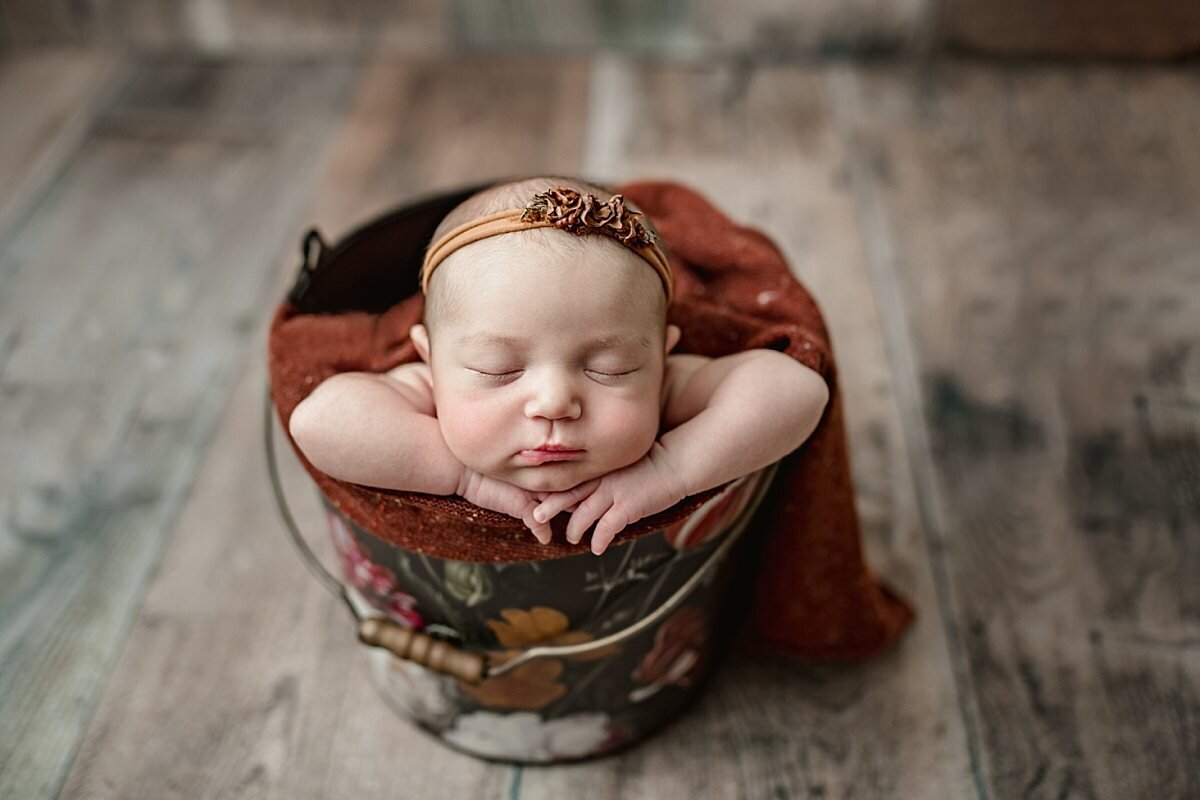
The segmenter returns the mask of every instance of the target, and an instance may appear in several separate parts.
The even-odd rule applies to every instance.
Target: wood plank
[[[770,60],[823,57],[851,54],[866,55],[911,52],[923,47],[930,33],[937,5],[930,0],[861,0],[850,5],[832,0],[810,0],[800,3],[783,0],[759,0],[749,5],[720,0],[693,0],[690,11],[696,36],[704,43],[706,53]]]
[[[125,76],[119,68],[120,58],[113,53],[94,50],[38,50],[0,54],[0,118],[5,122],[0,128],[0,242],[8,229],[37,201],[46,185],[61,171],[77,149],[99,109],[107,105]]]
[[[133,79],[88,135],[72,164],[0,252],[0,339],[13,345],[2,372],[0,424],[0,672],[0,797],[56,796],[192,480],[255,326],[269,303],[275,262],[282,247],[295,239],[331,119],[338,114],[353,69],[344,65],[234,63],[221,65],[158,60],[133,66]]]
[[[852,6],[832,0],[757,0],[748,4],[725,0],[608,0],[602,3],[562,3],[555,0],[508,0],[502,3],[473,0],[417,0],[345,3],[329,0],[190,0],[184,4],[139,0],[108,0],[100,7],[73,0],[7,0],[0,8],[0,23],[10,41],[21,45],[70,44],[161,50],[182,48],[208,53],[310,53],[350,55],[368,50],[396,55],[446,54],[454,50],[530,53],[594,53],[611,50],[648,56],[696,60],[712,58],[805,59],[828,54],[909,51],[929,40],[936,6],[929,0],[857,0]]]
[[[225,20],[233,47],[256,52],[305,52],[338,53],[373,51],[401,55],[444,55],[455,48],[456,4],[440,0],[405,0],[401,2],[362,2],[349,4],[333,2],[309,2],[298,4],[289,0],[257,0],[233,2],[226,0],[203,0],[204,6],[211,9],[211,15]]]
[[[870,562],[887,581],[916,602],[918,621],[896,648],[866,665],[814,666],[737,650],[695,710],[657,736],[616,760],[524,772],[520,789],[522,800],[563,797],[587,785],[589,795],[667,798],[744,797],[964,798],[974,794],[950,666],[907,463],[905,442],[861,248],[853,198],[845,179],[846,157],[831,122],[822,68],[636,68],[615,58],[601,62],[594,80],[587,173],[603,178],[670,176],[696,187],[736,219],[756,224],[774,238],[823,308],[837,352],[854,470]]]
[[[141,0],[108,0],[101,9],[71,0],[7,0],[0,8],[0,26],[9,42],[23,46],[102,46],[159,52],[184,50],[194,54],[293,55],[304,53],[351,57],[372,48],[382,48],[394,53],[444,53],[453,47],[455,5],[439,0],[407,0],[401,3],[283,2],[279,0],[191,0],[185,3],[164,3]]]
[[[910,366],[907,426],[927,458],[915,470],[932,513],[935,566],[946,578],[944,599],[966,682],[971,737],[981,747],[989,797],[1192,797],[1200,792],[1200,518],[1200,229],[1195,222],[1200,200],[1200,76],[1188,69],[998,69],[948,62],[919,75],[873,68],[846,75],[840,94],[853,120],[853,147],[869,184],[864,206],[881,233],[879,275],[891,275],[905,315],[888,334]]]
[[[368,672],[349,613],[309,576],[288,545],[274,510],[259,448],[265,366],[265,329],[275,304],[263,302],[253,313],[256,346],[144,603],[63,792],[64,797],[467,797],[506,797],[521,772],[453,752],[392,713],[368,683]],[[478,60],[375,61],[366,69],[309,208],[308,215],[334,238],[384,208],[436,190],[484,180],[494,171],[578,172],[587,86],[586,64],[575,61],[541,62],[514,57]],[[313,485],[283,444],[284,481],[302,527],[327,565],[334,562]],[[291,246],[279,272],[278,301],[295,267]],[[529,119],[543,121],[531,137]]]

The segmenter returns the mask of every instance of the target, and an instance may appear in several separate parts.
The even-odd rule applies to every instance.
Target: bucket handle
[[[710,571],[722,560],[746,528],[751,517],[771,484],[778,462],[764,468],[753,497],[743,510],[740,518],[708,557],[678,589],[652,612],[626,627],[604,637],[580,644],[529,647],[515,657],[493,665],[486,654],[469,651],[417,631],[401,627],[384,616],[364,614],[353,601],[342,584],[325,568],[309,547],[291,514],[279,475],[274,442],[274,410],[270,386],[268,381],[264,412],[264,432],[267,463],[277,507],[290,539],[309,571],[330,591],[349,607],[358,624],[358,638],[365,644],[386,649],[399,658],[412,661],[436,672],[452,676],[475,686],[488,678],[503,675],[530,661],[540,658],[575,656],[594,652],[630,638],[656,623],[681,603]],[[719,494],[708,502],[714,502],[723,495]]]

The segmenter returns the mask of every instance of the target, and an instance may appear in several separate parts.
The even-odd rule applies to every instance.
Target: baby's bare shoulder
[[[729,373],[742,363],[762,357],[763,350],[747,350],[715,358],[684,354],[668,356],[664,385],[663,422],[670,427],[680,424],[704,410],[713,394]]]
[[[678,421],[679,400],[683,388],[694,373],[713,359],[706,356],[690,354],[668,354],[665,360],[664,378],[661,393],[661,411],[664,422],[673,427]]]
[[[686,378],[705,364],[712,361],[712,357],[692,354],[667,354],[665,364],[663,390],[664,394],[686,382]]]
[[[428,365],[423,360],[403,364],[377,376],[381,380],[394,388],[410,400],[420,413],[436,416],[431,372]]]

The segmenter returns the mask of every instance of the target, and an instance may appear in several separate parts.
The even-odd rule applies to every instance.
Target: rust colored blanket
[[[673,182],[639,182],[616,188],[652,218],[669,247],[677,294],[668,316],[684,332],[676,352],[719,356],[752,348],[779,349],[820,373],[830,387],[830,403],[809,441],[783,460],[772,488],[755,518],[761,549],[749,622],[761,645],[795,657],[817,659],[859,659],[873,655],[895,640],[914,617],[912,605],[877,581],[864,561],[833,350],[820,310],[806,289],[793,277],[777,247],[759,231],[735,224],[696,192]],[[555,521],[558,535],[549,547],[538,544],[520,521],[470,504],[461,499],[373,489],[338,481],[315,469],[297,452],[309,473],[330,502],[366,529],[405,548],[440,557],[469,561],[541,560],[580,553],[587,544],[568,545],[563,538],[565,514]],[[417,292],[383,313],[302,314],[288,303],[278,309],[271,329],[270,370],[273,398],[281,420],[287,420],[295,406],[328,375],[351,370],[381,371],[418,358],[406,332],[420,319],[424,298]],[[707,493],[629,527],[617,540],[644,534],[697,506]]]

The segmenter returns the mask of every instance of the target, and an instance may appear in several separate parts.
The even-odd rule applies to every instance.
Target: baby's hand
[[[574,508],[566,533],[569,542],[578,543],[587,529],[598,520],[591,541],[592,552],[599,556],[620,531],[637,520],[671,507],[687,495],[686,488],[677,471],[668,464],[662,445],[656,442],[648,454],[635,463],[564,491],[546,495],[533,513],[534,522],[546,523],[560,512]]]
[[[549,523],[534,520],[533,511],[538,504],[538,498],[532,493],[520,487],[464,467],[463,474],[456,493],[476,505],[522,519],[538,541],[547,545],[553,536]]]

